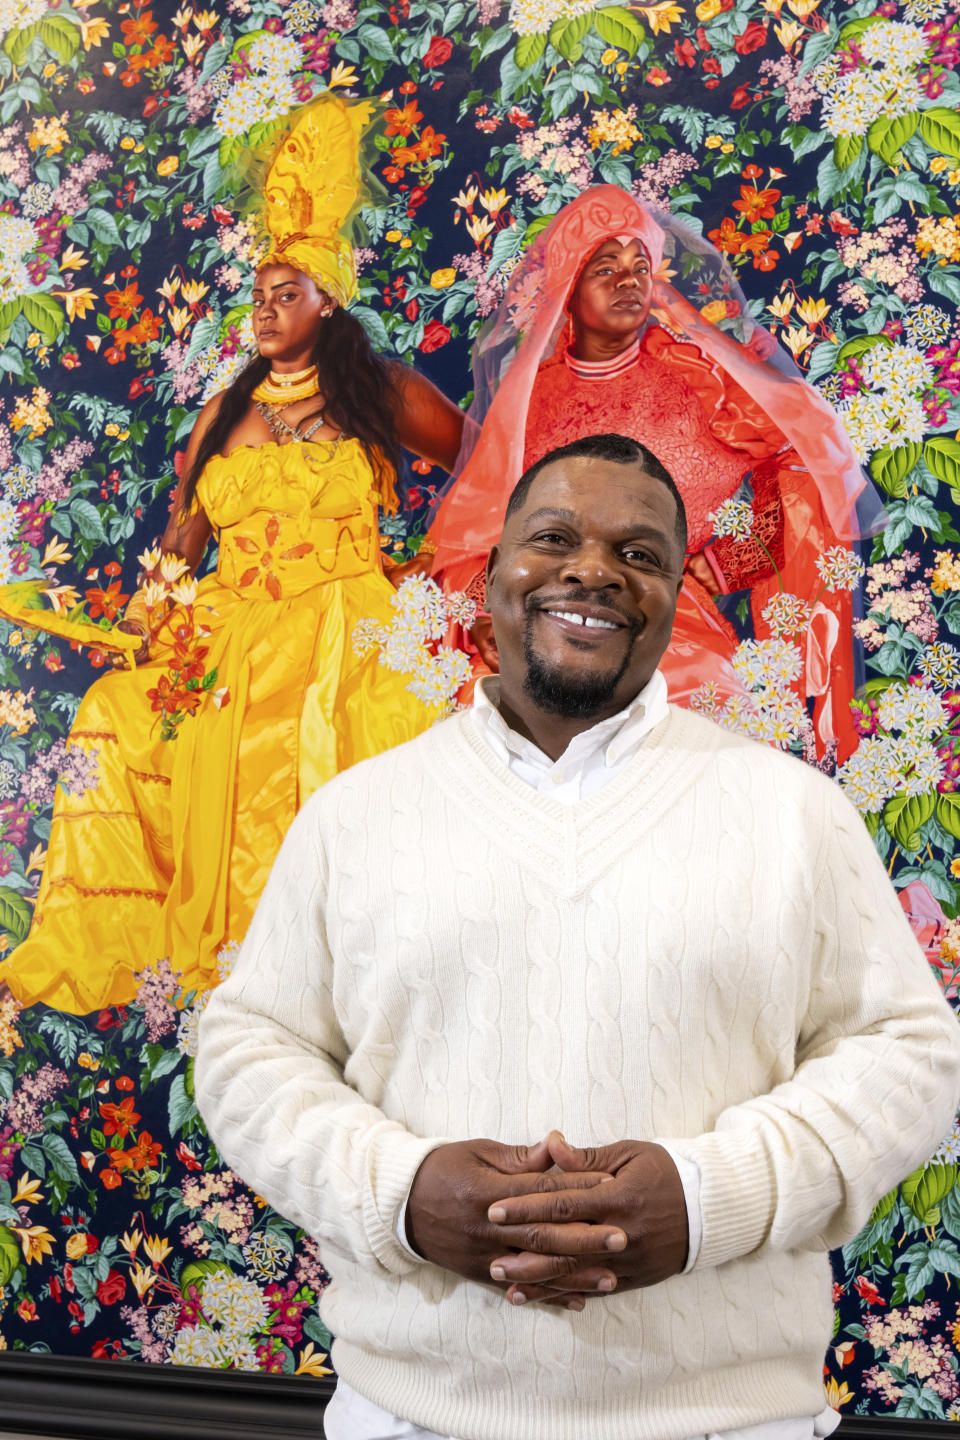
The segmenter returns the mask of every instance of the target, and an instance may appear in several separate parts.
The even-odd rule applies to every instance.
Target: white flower
[[[786,637],[804,630],[809,623],[811,615],[811,606],[797,595],[787,593],[773,595],[762,611],[762,617],[777,637]]]
[[[48,7],[47,0],[0,0],[0,38],[8,33],[25,29],[41,20],[47,12]]]
[[[12,503],[4,499],[0,499],[0,544],[15,538],[20,524],[20,518],[16,508]]]
[[[178,1332],[171,1356],[171,1360],[173,1364],[211,1368],[222,1368],[226,1362],[218,1334],[204,1326],[183,1328]]]
[[[180,1052],[190,1057],[196,1057],[198,1046],[198,1028],[201,1016],[209,1000],[212,990],[208,990],[201,993],[196,999],[193,1005],[183,1010],[178,1024],[177,1043]]]
[[[471,627],[475,621],[477,612],[477,603],[464,592],[454,591],[446,594],[446,606],[449,619],[467,629]]]
[[[952,688],[960,684],[960,650],[946,642],[934,642],[926,646],[919,663],[920,672],[928,682],[946,688]]]
[[[830,548],[816,559],[817,569],[827,589],[832,592],[856,589],[864,573],[865,567],[860,558],[850,549],[841,545]]]
[[[12,554],[8,547],[4,545],[0,545],[0,584],[5,584],[12,580],[13,576],[13,559]]]
[[[917,346],[897,344],[889,346],[880,344],[875,346],[861,358],[861,370],[871,388],[881,390],[891,387],[910,393],[928,388],[933,379],[933,368]]]
[[[302,67],[303,55],[300,45],[293,39],[279,34],[265,33],[257,37],[246,51],[247,58],[253,68],[275,76],[284,76],[294,73]]]
[[[738,676],[748,687],[752,688],[778,681],[790,682],[799,677],[802,667],[801,653],[796,646],[783,639],[768,639],[759,641],[751,640],[741,642],[733,658],[733,667]]]
[[[248,1337],[261,1331],[269,1313],[269,1305],[258,1285],[245,1277],[220,1271],[208,1275],[204,1283],[202,1295],[203,1312],[211,1323],[220,1323],[225,1336]]]
[[[942,730],[946,722],[946,714],[939,698],[929,686],[917,686],[895,683],[888,687],[878,699],[877,721],[884,730],[902,729],[928,737]]]
[[[712,523],[714,534],[719,538],[728,536],[736,540],[748,538],[752,533],[754,517],[752,507],[749,502],[728,499],[706,518]]]
[[[926,57],[930,42],[920,26],[883,19],[869,26],[858,38],[857,45],[861,54],[867,61],[900,70],[910,69],[918,64]]]
[[[0,213],[0,256],[8,266],[16,265],[37,248],[38,236],[31,222],[24,218]]]
[[[443,637],[448,623],[447,606],[442,588],[434,580],[418,576],[412,576],[405,579],[392,597],[392,603],[411,628],[415,628],[422,640],[437,640]]]
[[[218,974],[220,982],[226,981],[231,972],[233,964],[241,948],[239,941],[232,940],[221,946],[216,955]]]

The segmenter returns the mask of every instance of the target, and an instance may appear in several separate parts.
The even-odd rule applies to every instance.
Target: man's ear
[[[491,549],[488,555],[486,565],[486,580],[488,592],[493,581],[499,560],[500,549],[499,545],[494,545]]]

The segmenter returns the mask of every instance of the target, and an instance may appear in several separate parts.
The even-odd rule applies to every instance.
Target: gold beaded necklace
[[[296,372],[278,374],[272,371],[253,391],[253,398],[271,405],[288,406],[320,393],[317,365],[312,365],[303,370]]]

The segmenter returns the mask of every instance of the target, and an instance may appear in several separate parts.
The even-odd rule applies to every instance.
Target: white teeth
[[[558,610],[548,610],[548,613],[556,618],[593,628],[618,629],[617,625],[596,617],[584,616],[576,612],[570,612]]]

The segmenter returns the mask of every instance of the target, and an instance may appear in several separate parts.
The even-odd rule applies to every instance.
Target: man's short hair
[[[507,502],[505,520],[522,507],[526,500],[531,484],[543,468],[559,460],[571,458],[593,458],[636,467],[665,486],[674,499],[676,510],[675,534],[682,553],[686,554],[687,540],[687,523],[684,502],[676,482],[661,461],[644,444],[630,437],[615,432],[582,437],[566,445],[552,450],[527,469],[517,482]]]

